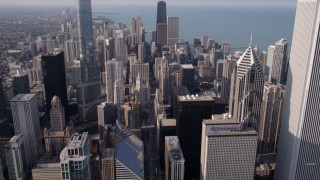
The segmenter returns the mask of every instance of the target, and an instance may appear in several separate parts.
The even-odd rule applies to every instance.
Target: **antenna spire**
[[[252,33],[251,31],[250,42],[249,46],[251,47],[252,45]]]

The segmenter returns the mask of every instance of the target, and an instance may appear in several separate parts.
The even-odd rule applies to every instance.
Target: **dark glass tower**
[[[21,70],[18,70],[16,75],[14,75],[13,80],[13,90],[14,96],[18,95],[19,94],[23,94],[30,93],[29,79],[27,74],[22,72]]]
[[[65,67],[64,56],[64,52],[62,51],[58,51],[60,52],[55,52],[51,54],[46,54],[41,57],[42,61],[43,81],[45,86],[46,104],[47,111],[50,111],[51,107],[51,102],[52,98],[56,95],[61,98],[61,103],[65,109],[66,114],[67,113],[68,101],[67,97],[66,76]]]
[[[2,81],[1,77],[0,79],[0,121],[6,117],[6,109],[5,100],[3,88]]]
[[[156,44],[162,46],[166,45],[167,43],[167,25],[166,8],[166,2],[164,1],[159,1],[157,5],[157,16],[156,33]]]
[[[167,21],[166,15],[167,17],[166,12],[166,2],[164,1],[159,1],[157,5],[157,24],[162,23],[167,23],[166,19]]]
[[[92,15],[91,0],[77,0],[77,21],[79,40],[80,65],[81,67],[81,81],[78,85],[77,92],[78,107],[80,119],[83,121],[88,121],[93,120],[97,118],[97,112],[96,108],[99,103],[101,87],[100,80],[100,68],[99,63],[95,57],[94,46],[93,32],[92,23]]]

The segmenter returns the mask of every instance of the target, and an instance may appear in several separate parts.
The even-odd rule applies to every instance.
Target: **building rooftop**
[[[118,121],[116,121],[116,130],[115,128],[116,136],[116,141],[115,158],[129,168],[135,174],[143,179],[144,175],[144,149],[143,142],[133,133],[121,123]]]
[[[67,147],[70,148],[78,148],[83,147],[83,146],[85,142],[85,140],[88,136],[88,132],[84,132],[83,134],[77,134],[73,135],[70,142],[69,143]]]
[[[214,98],[210,95],[200,95],[196,94],[194,95],[178,96],[178,100],[181,101],[214,101]]]
[[[11,102],[25,102],[29,101],[37,95],[35,94],[20,94],[16,95],[13,99],[12,97]]]
[[[183,69],[194,69],[194,66],[191,64],[182,64],[181,67]]]
[[[176,126],[176,119],[161,119],[161,126],[164,127],[172,126]]]
[[[181,149],[180,147],[179,140],[177,136],[166,136],[165,139],[166,146],[168,149],[168,155],[170,160],[173,161],[179,161],[184,160],[183,154]]]
[[[213,117],[214,119],[207,120],[203,120],[203,124],[205,125],[205,132],[206,136],[211,136],[230,135],[236,136],[247,135],[257,135],[257,132],[252,128],[247,128],[241,129],[241,124],[233,118],[228,116],[229,117],[224,118],[223,116],[225,115],[213,115]]]

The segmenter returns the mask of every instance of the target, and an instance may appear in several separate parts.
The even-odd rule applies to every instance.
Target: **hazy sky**
[[[231,4],[262,5],[276,5],[274,6],[283,5],[295,5],[297,1],[298,0],[167,0],[167,5],[172,4],[170,5],[177,4],[198,4],[202,5],[203,4]],[[0,4],[12,4],[28,5],[26,4],[33,5],[74,5],[76,0],[0,0]],[[158,0],[92,0],[92,5],[99,4],[156,4]]]

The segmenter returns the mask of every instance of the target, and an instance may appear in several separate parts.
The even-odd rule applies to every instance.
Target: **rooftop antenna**
[[[251,47],[252,45],[252,33],[251,31],[250,42],[249,46]]]

